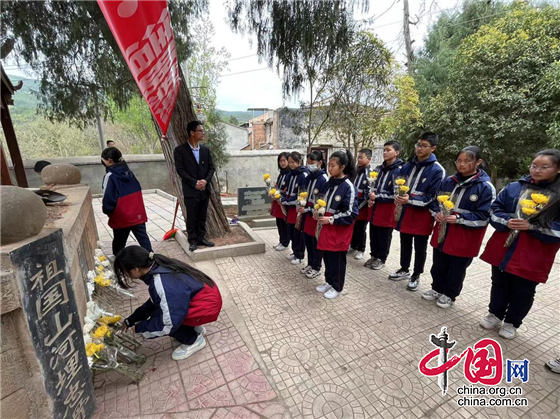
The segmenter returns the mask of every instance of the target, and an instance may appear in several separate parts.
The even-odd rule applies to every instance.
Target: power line
[[[240,57],[233,58],[225,61],[227,61],[227,62],[243,59],[256,56],[259,54],[251,54],[253,55],[249,55]]]
[[[231,73],[223,75],[220,76],[222,77],[226,77],[241,74],[252,72],[260,71],[265,70],[270,70],[270,68],[266,67],[264,68],[255,69],[239,72],[235,73]]]

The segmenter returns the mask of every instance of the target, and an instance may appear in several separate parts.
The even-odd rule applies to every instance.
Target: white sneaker
[[[284,245],[280,244],[274,248],[276,249],[274,250],[279,251],[283,251],[288,249],[288,247],[286,246],[282,246]]]
[[[306,272],[306,277],[310,279],[313,279],[319,276],[320,276],[320,271],[317,271],[313,269],[311,269],[307,274]]]
[[[560,358],[555,359],[551,360],[550,360],[546,362],[545,367],[552,372],[559,374],[560,374]]]
[[[316,290],[317,292],[324,293],[328,291],[332,288],[330,284],[326,283],[323,284],[318,286],[317,285]]]
[[[197,333],[204,335],[206,334],[206,330],[204,326],[195,326],[194,329]]]
[[[431,301],[438,299],[442,294],[435,291],[435,290],[432,289],[427,291],[422,294],[422,298],[426,300]]]
[[[303,261],[300,259],[295,258],[293,259],[292,259],[290,263],[293,265],[298,265],[302,263]]]
[[[205,347],[206,345],[206,341],[203,335],[200,333],[194,343],[190,345],[186,345],[182,344],[173,351],[172,356],[172,360],[184,360]]]
[[[356,249],[354,249],[350,247],[348,251],[347,250],[347,254],[352,254],[356,252]]]
[[[373,270],[378,270],[382,269],[385,265],[383,261],[379,259],[377,259],[368,267]]]
[[[291,254],[287,256],[288,261],[289,260],[291,260],[295,259],[295,256],[292,252]]]
[[[454,304],[453,300],[449,297],[444,294],[442,294],[436,303],[437,306],[444,309],[448,308],[452,305]]]
[[[498,334],[502,337],[506,339],[512,339],[516,337],[516,331],[517,329],[510,323],[504,323],[500,330]]]
[[[306,275],[310,270],[311,272],[312,268],[310,265],[308,265],[306,266],[300,270],[300,273],[304,275]]]
[[[328,299],[333,299],[339,296],[340,294],[340,292],[337,292],[334,288],[330,288],[324,295],[324,297]]]
[[[483,328],[487,330],[491,330],[497,327],[502,325],[502,321],[493,314],[489,312],[480,322],[479,325]]]
[[[360,251],[359,251],[354,255],[354,259],[359,260],[363,259],[364,257],[364,253]]]

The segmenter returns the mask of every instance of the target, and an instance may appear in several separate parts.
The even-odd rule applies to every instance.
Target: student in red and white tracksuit
[[[317,248],[322,251],[325,265],[325,283],[315,288],[319,292],[324,293],[325,298],[332,299],[338,297],[344,288],[346,269],[346,257],[352,237],[353,225],[358,214],[357,193],[355,187],[349,179],[355,169],[354,158],[348,150],[346,152],[338,151],[330,155],[328,166],[329,174],[332,175],[322,191],[325,195],[326,211],[324,216],[316,217],[318,225],[322,226],[319,236]]]
[[[437,222],[431,239],[431,244],[433,248],[433,262],[431,270],[433,288],[423,293],[422,298],[430,301],[437,300],[436,305],[441,308],[447,308],[454,304],[462,289],[467,269],[471,264],[474,257],[478,256],[490,217],[489,209],[496,196],[496,192],[489,177],[480,167],[483,162],[480,147],[470,146],[463,149],[459,154],[455,162],[458,173],[445,179],[442,183],[437,195],[449,195],[449,201],[455,205],[450,215],[444,216],[441,212],[439,201],[435,200],[432,204],[431,208]],[[439,244],[439,237],[442,222],[446,223],[443,239]]]
[[[480,258],[492,265],[492,285],[490,297],[489,312],[479,324],[486,329],[493,329],[503,324],[498,334],[507,339],[513,339],[532,306],[537,285],[547,282],[560,246],[560,200],[556,200],[530,220],[516,218],[516,212],[520,195],[527,190],[555,194],[557,199],[560,195],[560,150],[550,149],[537,153],[530,167],[530,175],[509,184],[499,193],[490,210],[492,226],[496,229]],[[509,247],[503,247],[513,229],[521,232]]]
[[[309,175],[305,181],[305,185],[308,195],[306,208],[298,207],[297,210],[302,213],[304,218],[301,224],[307,252],[308,263],[306,267],[302,268],[300,272],[311,279],[315,278],[320,275],[320,271],[322,266],[323,252],[317,249],[316,228],[317,222],[313,217],[313,208],[320,196],[320,192],[324,187],[328,180],[324,167],[324,161],[321,151],[314,151],[307,156],[307,167],[309,171]]]
[[[294,266],[302,263],[305,255],[305,244],[302,232],[295,227],[297,216],[296,208],[299,191],[305,183],[305,179],[308,175],[307,167],[302,166],[303,160],[302,155],[298,152],[293,152],[289,153],[288,161],[289,167],[291,171],[287,179],[288,184],[286,194],[280,199],[287,210],[287,221],[293,253],[288,256],[288,258]]]
[[[366,229],[368,221],[368,216],[369,210],[367,204],[369,193],[369,182],[370,166],[372,155],[372,150],[366,148],[359,150],[358,157],[358,164],[356,172],[352,179],[352,181],[357,191],[357,195],[359,214],[355,222],[349,254],[354,254],[354,259],[359,260],[363,259],[366,246]]]
[[[273,248],[279,252],[288,249],[290,243],[289,230],[286,222],[286,218],[279,203],[273,198],[271,205],[271,215],[276,218],[277,229],[279,236],[279,243]],[[274,187],[278,193],[281,193],[287,189],[287,181],[290,171],[288,164],[288,160],[289,152],[283,152],[278,155],[277,163],[280,173]]]
[[[368,219],[370,223],[370,252],[371,258],[363,264],[373,270],[378,270],[383,268],[389,254],[392,238],[393,229],[396,227],[395,214],[395,191],[394,182],[398,175],[403,164],[402,160],[398,158],[402,148],[400,144],[396,141],[389,141],[384,144],[384,152],[383,150],[384,163],[376,168],[378,175],[377,181],[375,182],[374,189],[370,191],[368,204],[369,210]]]

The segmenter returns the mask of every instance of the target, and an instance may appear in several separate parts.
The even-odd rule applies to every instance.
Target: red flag
[[[98,0],[99,5],[140,90],[163,133],[166,134],[170,119],[175,105],[180,83],[176,50],[167,1],[151,1],[129,0],[120,1],[104,0]]]

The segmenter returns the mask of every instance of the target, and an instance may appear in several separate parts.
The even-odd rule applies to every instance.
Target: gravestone
[[[91,376],[86,357],[81,325],[71,280],[64,253],[62,230],[58,229],[14,249],[9,254],[15,278],[18,285],[21,304],[28,331],[20,330],[19,335],[27,332],[43,377],[42,382],[50,410],[49,417],[58,418],[90,418],[95,410],[95,401]]]
[[[265,186],[261,187],[238,188],[238,216],[241,219],[257,218],[270,216],[271,198],[268,193],[268,192]]]

